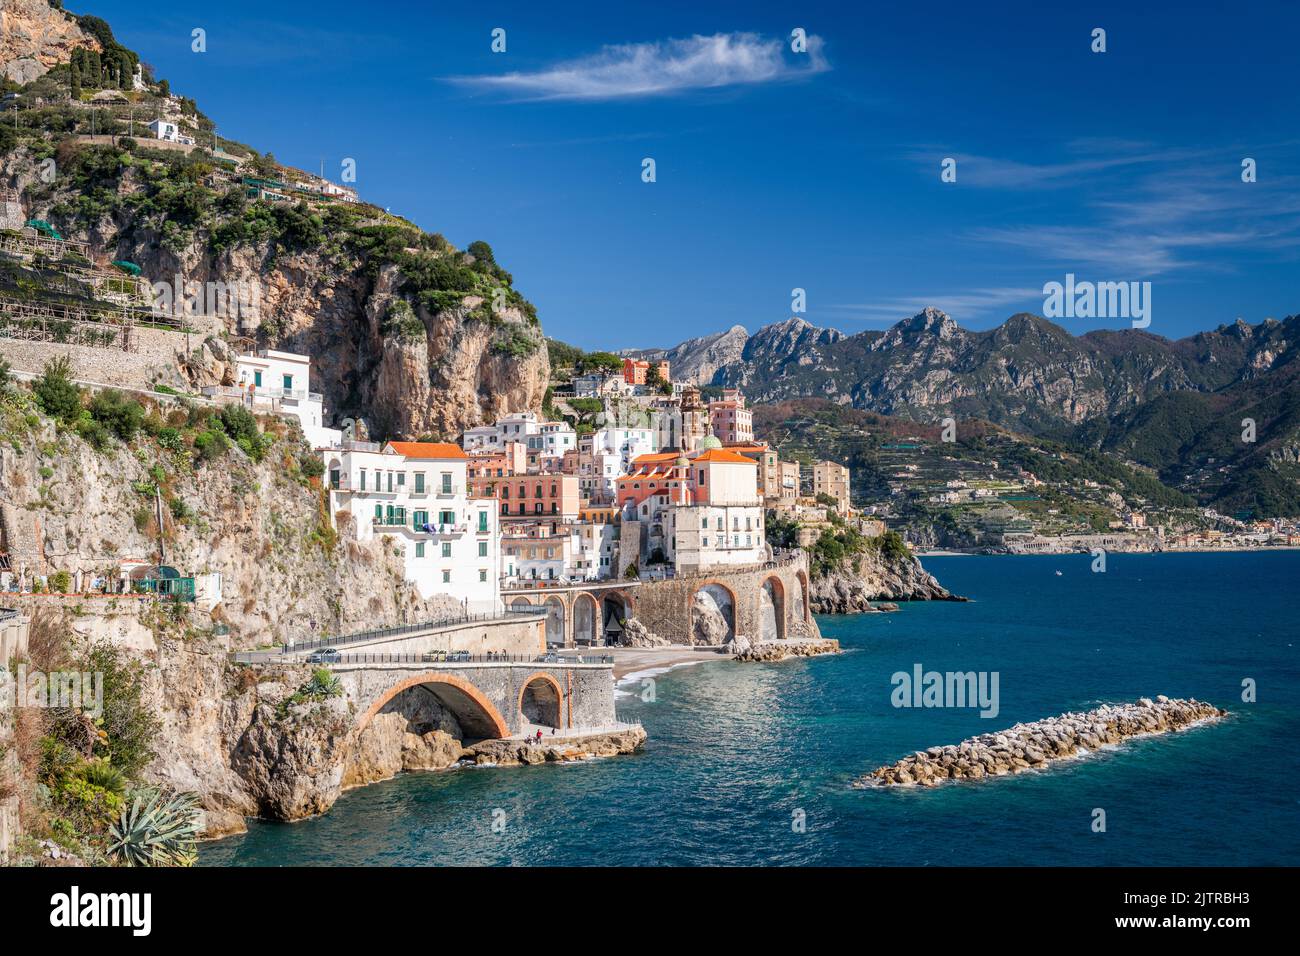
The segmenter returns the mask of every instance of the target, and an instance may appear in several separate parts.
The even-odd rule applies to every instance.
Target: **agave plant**
[[[166,795],[156,789],[136,790],[130,803],[124,807],[120,819],[110,827],[108,852],[112,857],[128,866],[188,866],[194,863],[196,856],[196,840],[199,825],[197,801],[195,795],[186,793]]]

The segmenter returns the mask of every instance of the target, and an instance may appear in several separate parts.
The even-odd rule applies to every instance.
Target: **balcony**
[[[452,498],[462,496],[464,492],[463,485],[455,484],[447,485],[439,484],[433,487],[432,492],[437,498]]]

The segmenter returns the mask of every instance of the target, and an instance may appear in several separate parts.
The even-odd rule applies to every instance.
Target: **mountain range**
[[[1300,514],[1300,393],[1299,389],[1300,315],[1251,325],[1240,321],[1174,341],[1138,329],[1096,330],[1077,337],[1043,317],[1021,312],[986,332],[966,330],[939,309],[929,308],[888,328],[847,335],[793,317],[749,335],[741,325],[661,350],[637,350],[638,356],[669,359],[675,377],[704,385],[741,387],[755,404],[814,398],[928,424],[945,418],[985,420],[1008,429],[1098,449],[1151,469],[1166,483],[1215,506],[1263,514]]]

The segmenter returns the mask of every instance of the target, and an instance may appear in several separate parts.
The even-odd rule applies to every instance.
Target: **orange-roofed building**
[[[757,486],[758,463],[752,458],[721,446],[711,435],[701,442],[701,450],[692,454],[672,453],[639,456],[632,473],[619,480],[618,503],[624,520],[642,523],[643,560],[661,557],[674,563],[679,572],[697,571],[721,565],[743,565],[761,562],[766,556],[763,509]]]

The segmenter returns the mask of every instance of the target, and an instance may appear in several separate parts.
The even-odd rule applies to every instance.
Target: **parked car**
[[[470,652],[463,650],[449,652],[447,655],[446,660],[450,662],[466,662],[470,660]]]
[[[443,662],[447,660],[447,651],[439,649],[427,652],[423,654],[423,661],[427,663],[432,663]]]
[[[341,662],[342,656],[338,650],[331,648],[325,648],[320,650],[313,652],[307,657],[307,663],[314,664],[322,664],[337,663]]]

